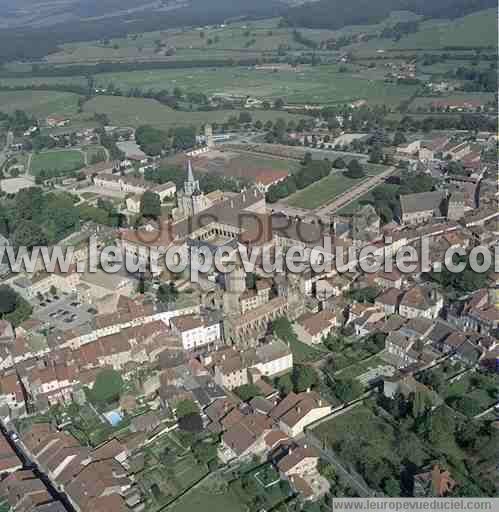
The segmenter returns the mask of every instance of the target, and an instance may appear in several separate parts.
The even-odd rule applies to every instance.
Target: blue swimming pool
[[[106,413],[104,413],[104,415],[106,419],[113,427],[116,426],[122,421],[123,417],[119,410],[113,410],[115,411],[110,411]]]

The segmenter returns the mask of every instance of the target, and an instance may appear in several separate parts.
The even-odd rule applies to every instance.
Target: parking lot
[[[55,295],[47,294],[43,298],[37,297],[32,300],[32,304],[34,308],[33,317],[48,325],[50,330],[57,329],[66,330],[80,326],[89,322],[94,318],[96,311],[90,304],[83,304],[78,301],[75,295],[71,296],[65,295]]]

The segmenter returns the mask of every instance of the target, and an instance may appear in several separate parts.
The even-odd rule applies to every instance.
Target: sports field
[[[60,151],[50,151],[33,155],[30,170],[30,174],[37,176],[42,170],[59,174],[62,174],[83,168],[84,164],[83,154],[79,151],[71,150],[64,150]]]

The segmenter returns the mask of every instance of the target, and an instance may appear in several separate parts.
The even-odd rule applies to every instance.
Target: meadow
[[[172,91],[176,86],[188,92],[201,92],[208,95],[221,94],[241,96],[252,96],[271,99],[282,98],[290,104],[315,103],[332,104],[345,103],[364,98],[371,104],[386,104],[390,106],[396,106],[416,92],[417,86],[385,83],[381,76],[373,78],[373,72],[369,70],[352,73],[341,72],[337,64],[318,66],[300,66],[296,70],[288,69],[277,71],[256,69],[244,67],[232,67],[216,68],[212,67],[168,70],[151,70],[111,73],[101,73],[94,76],[97,88],[107,88],[111,83],[125,92],[136,87],[146,90],[152,89],[158,91],[164,89]],[[82,76],[71,77],[0,78],[0,85],[17,87],[30,84],[72,84],[85,85],[86,79]]]
[[[38,118],[43,118],[49,115],[56,115],[71,116],[77,113],[77,107],[78,95],[70,93],[47,91],[0,91],[0,112],[12,113],[16,110],[23,110],[30,113]]]
[[[85,103],[84,110],[87,114],[92,113],[102,113],[108,116],[112,124],[123,126],[137,127],[143,124],[149,124],[156,127],[166,129],[180,125],[187,126],[192,125],[199,127],[206,123],[222,123],[226,121],[232,116],[238,116],[240,112],[235,110],[222,110],[202,112],[187,112],[174,110],[152,99],[130,98],[111,96],[98,96]],[[286,113],[271,111],[250,112],[254,120],[260,119],[263,123],[270,119],[274,121],[280,117],[288,121],[292,119],[296,121],[304,117]]]

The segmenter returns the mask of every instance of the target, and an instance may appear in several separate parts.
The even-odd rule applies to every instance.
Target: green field
[[[23,110],[34,115],[38,118],[43,118],[49,115],[65,115],[70,116],[76,114],[78,95],[69,93],[46,91],[10,91],[8,92],[0,91],[0,111],[10,113],[16,110]]]
[[[426,50],[434,49],[439,50],[448,47],[497,47],[497,13],[496,8],[477,12],[464,17],[453,20],[429,20],[421,23],[419,31],[404,37],[396,42],[390,39],[373,39],[367,42],[349,47],[349,49],[363,54],[383,49],[400,50],[413,50],[417,49]]]
[[[98,96],[84,104],[84,112],[89,113],[103,113],[108,115],[113,125],[136,127],[143,124],[148,124],[165,129],[181,125],[192,125],[199,127],[207,122],[214,123],[224,123],[232,116],[238,116],[240,112],[233,110],[222,110],[206,112],[187,112],[174,110],[151,99],[118,97],[114,96]],[[250,112],[254,120],[258,119],[264,122],[282,117],[287,121],[291,119],[296,121],[304,117],[291,114],[273,111]]]
[[[290,196],[286,202],[291,206],[307,209],[314,209],[334,200],[337,197],[363,181],[363,179],[353,179],[346,177],[341,173],[334,173],[316,182],[302,190]]]
[[[35,176],[39,174],[42,170],[47,171],[53,171],[59,174],[63,174],[82,168],[84,164],[83,154],[79,151],[71,150],[62,150],[60,151],[50,151],[33,155],[30,169],[30,173]]]
[[[371,104],[386,104],[390,106],[396,106],[416,92],[416,86],[385,83],[381,77],[375,79],[372,70],[365,70],[351,74],[339,72],[338,65],[325,65],[323,66],[301,66],[295,71],[287,69],[276,72],[243,67],[205,68],[166,70],[150,70],[114,73],[103,73],[94,75],[97,87],[107,88],[111,83],[125,91],[137,87],[145,90],[152,89],[158,91],[162,89],[172,90],[177,87],[189,92],[201,92],[208,95],[219,94],[234,95],[244,97],[248,95],[268,99],[282,98],[291,104],[314,103],[345,103],[364,98]],[[0,85],[11,86],[19,86],[29,84],[84,84],[86,79],[82,76],[66,77],[0,79]]]
[[[292,50],[306,50],[304,45],[294,40],[292,28],[278,28],[279,18],[242,23],[232,23],[228,26],[198,30],[183,30],[175,29],[145,33],[130,37],[111,39],[106,45],[101,41],[92,41],[84,43],[74,43],[63,45],[62,50],[47,57],[50,63],[65,64],[82,62],[144,60],[178,61],[185,59],[246,59],[260,56],[264,53],[276,52],[282,44]],[[319,42],[330,38],[335,33],[325,30],[300,29],[301,33],[309,39]],[[166,48],[176,48],[173,54],[166,52]]]

